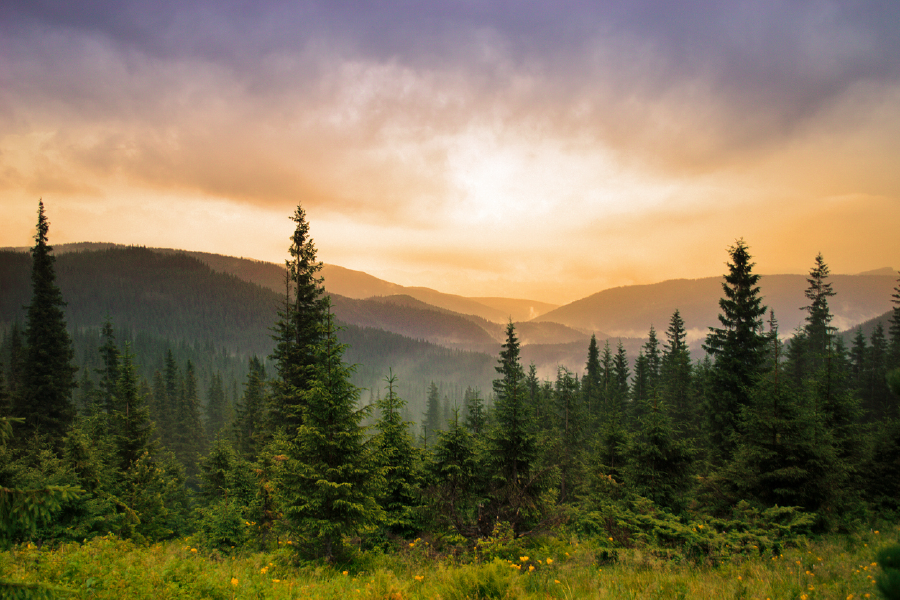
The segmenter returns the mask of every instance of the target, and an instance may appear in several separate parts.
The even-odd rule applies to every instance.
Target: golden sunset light
[[[790,3],[663,6],[653,3],[575,4],[557,8],[529,3],[376,5],[198,3],[95,3],[66,6],[13,2],[0,11],[0,246],[29,246],[38,198],[47,205],[54,243],[92,241],[188,249],[281,262],[293,224],[287,218],[299,203],[307,210],[321,260],[397,282],[468,296],[505,296],[566,303],[612,286],[721,275],[726,247],[743,236],[762,273],[805,273],[819,251],[837,274],[900,266],[900,87],[896,9],[891,4]]]

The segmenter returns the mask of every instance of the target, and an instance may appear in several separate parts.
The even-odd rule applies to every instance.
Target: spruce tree
[[[494,418],[489,435],[488,449],[493,478],[492,493],[492,508],[498,518],[509,521],[516,527],[522,524],[526,507],[531,505],[535,495],[534,483],[531,479],[533,466],[536,458],[536,444],[526,398],[525,376],[519,359],[520,348],[514,325],[510,319],[506,331],[506,340],[502,346],[496,369],[499,376],[493,383],[495,398],[493,412]]]
[[[233,426],[233,431],[238,449],[244,457],[250,460],[255,459],[263,444],[266,430],[265,425],[266,418],[265,411],[267,404],[267,395],[266,374],[264,366],[258,357],[254,356],[249,359],[249,369],[243,395],[235,408],[235,416]]]
[[[531,433],[530,416],[527,410],[524,373],[519,360],[520,349],[514,325],[510,320],[506,330],[506,340],[502,347],[496,370],[500,377],[494,380],[493,385],[496,400],[494,406],[496,422],[491,435],[491,444],[498,468],[497,475],[504,484],[516,485],[521,481],[527,480],[535,454],[534,439]]]
[[[409,431],[409,423],[402,419],[402,410],[406,403],[396,392],[396,378],[391,371],[385,379],[387,386],[387,395],[383,398],[379,398],[376,403],[379,413],[379,418],[375,426],[378,432],[374,439],[374,447],[377,465],[381,468],[384,481],[379,500],[385,514],[385,525],[393,534],[408,535],[415,533],[417,526],[415,511],[419,503],[419,452]]]
[[[205,436],[200,414],[199,391],[193,363],[189,359],[186,364],[185,372],[178,398],[175,414],[173,449],[176,456],[183,465],[191,482],[195,483],[195,478],[198,473],[198,461],[205,448]]]
[[[441,429],[440,402],[440,395],[437,385],[432,381],[429,387],[426,403],[426,412],[423,419],[422,436],[426,449],[430,441],[437,438],[437,432]]]
[[[583,400],[586,410],[586,416],[592,420],[599,420],[601,395],[601,368],[599,350],[595,334],[592,334],[589,345],[585,374],[581,385],[582,390]]]
[[[651,390],[658,384],[661,368],[661,364],[662,358],[655,329],[652,324],[648,334],[648,339],[642,348],[647,359],[647,368],[648,384]]]
[[[480,390],[476,389],[469,391],[467,388],[466,401],[466,411],[465,426],[468,431],[475,435],[480,435],[484,430],[486,423],[486,414],[484,406],[484,401],[481,397]]]
[[[441,431],[426,464],[429,486],[427,492],[433,504],[438,522],[452,526],[457,533],[469,537],[489,533],[491,531],[479,531],[475,506],[479,498],[479,484],[484,478],[484,474],[480,472],[477,458],[476,443],[469,429],[461,426],[457,414],[446,431]],[[494,523],[489,523],[487,527],[492,527]]]
[[[806,408],[802,398],[782,373],[781,356],[782,347],[774,314],[770,314],[770,354],[766,371],[750,393],[750,404],[742,408],[739,440],[733,461],[726,470],[729,479],[740,497],[751,498],[765,506],[801,506],[809,510],[817,510],[827,495],[825,472],[834,461],[833,451],[829,444],[815,439],[814,418]]]
[[[814,266],[810,271],[807,281],[809,285],[805,293],[806,298],[810,301],[810,305],[801,309],[807,312],[805,329],[806,337],[811,355],[819,359],[812,362],[817,367],[821,359],[831,347],[831,339],[836,329],[830,326],[832,318],[827,300],[835,295],[831,283],[827,281],[830,271],[820,252],[816,257]]]
[[[216,372],[213,376],[207,394],[206,413],[207,417],[206,422],[206,432],[211,443],[225,427],[227,419],[226,414],[228,409],[220,373]]]
[[[22,388],[16,395],[16,415],[25,419],[24,428],[46,435],[59,442],[75,418],[75,409],[72,399],[72,392],[76,385],[77,367],[73,365],[74,352],[71,340],[66,328],[64,313],[65,302],[56,281],[52,248],[48,243],[49,223],[45,214],[43,203],[39,201],[37,229],[34,239],[36,243],[32,250],[32,298],[27,310],[25,338],[26,351],[23,366]]]
[[[331,558],[340,557],[344,552],[343,540],[348,536],[361,533],[382,519],[381,510],[376,501],[376,489],[382,481],[373,462],[362,420],[368,411],[357,407],[359,391],[350,381],[353,369],[345,364],[342,359],[345,346],[337,341],[333,315],[328,310],[316,336],[320,341],[310,348],[313,360],[306,389],[301,393],[302,423],[289,445],[281,500],[286,520],[291,531],[312,554]],[[282,364],[280,372],[288,372]]]
[[[682,429],[687,428],[694,429],[697,415],[696,409],[692,404],[691,392],[692,382],[692,368],[690,355],[686,340],[685,324],[676,308],[671,318],[669,327],[666,332],[667,341],[662,354],[658,391],[661,399],[671,414],[676,428]]]
[[[309,227],[304,210],[298,205],[291,219],[296,225],[289,250],[291,258],[286,261],[286,289],[284,305],[278,314],[279,318],[272,329],[275,348],[272,357],[276,364],[276,376],[270,401],[270,426],[272,430],[284,429],[291,437],[302,422],[303,409],[302,404],[303,392],[307,390],[316,358],[313,350],[321,340],[321,324],[325,321],[326,303],[322,281],[318,275],[323,265],[317,260],[315,244],[309,234]]]
[[[151,449],[151,441],[153,430],[146,396],[140,389],[134,357],[130,350],[130,344],[126,342],[118,370],[119,374],[114,399],[113,410],[109,418],[119,460],[119,466],[122,471],[127,471],[144,453]]]
[[[103,364],[103,368],[96,370],[100,377],[99,387],[100,389],[102,409],[109,415],[115,410],[116,402],[115,396],[119,379],[119,364],[120,354],[118,349],[112,324],[107,316],[101,334],[104,344],[99,348]]]
[[[762,301],[758,284],[760,276],[754,273],[752,258],[742,238],[728,249],[731,260],[728,264],[729,271],[724,277],[723,288],[724,296],[719,302],[721,312],[718,317],[722,327],[711,328],[703,347],[713,358],[713,377],[716,390],[708,399],[707,416],[708,433],[712,450],[727,460],[732,455],[734,435],[737,429],[740,411],[749,404],[749,392],[764,368],[768,339],[762,329],[762,318],[766,311]]]
[[[570,371],[564,367],[558,367],[554,396],[556,401],[555,422],[557,446],[557,460],[560,476],[559,502],[563,503],[568,501],[575,483],[579,479],[580,471],[583,427],[584,423],[584,412],[578,397],[578,387],[577,382]]]
[[[643,416],[639,423],[636,434],[627,440],[623,454],[625,455],[624,478],[636,493],[650,499],[659,506],[677,512],[684,510],[686,503],[686,492],[690,486],[691,453],[685,442],[677,439],[672,428],[671,420],[659,399],[655,394],[643,411]]]

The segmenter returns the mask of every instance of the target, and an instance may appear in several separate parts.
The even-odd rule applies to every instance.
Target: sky
[[[759,273],[807,273],[820,251],[834,273],[855,273],[900,264],[900,2],[888,1],[551,2],[466,0],[433,2],[96,1],[4,0],[0,10],[0,246],[30,246],[40,198],[49,214],[51,243],[94,241],[197,250],[280,262],[286,259],[294,209],[300,204],[307,214],[319,259],[405,285],[419,285],[468,296],[503,296],[565,304],[612,286],[721,275],[726,271],[727,248],[741,237],[748,243]]]

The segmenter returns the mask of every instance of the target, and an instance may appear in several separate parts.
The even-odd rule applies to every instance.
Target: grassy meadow
[[[659,598],[848,599],[879,598],[874,581],[879,571],[874,558],[878,549],[900,538],[900,526],[890,530],[830,536],[802,542],[777,554],[723,554],[694,561],[649,548],[621,548],[613,542],[549,537],[530,539],[513,549],[489,549],[480,555],[440,551],[424,539],[394,543],[393,551],[360,551],[350,563],[339,565],[297,564],[293,550],[285,545],[273,552],[228,555],[205,551],[188,538],[147,546],[110,536],[52,547],[18,546],[0,554],[0,572],[6,582],[40,583],[69,590],[60,597],[110,599],[231,598],[314,599],[339,598],[383,599],[466,598]]]

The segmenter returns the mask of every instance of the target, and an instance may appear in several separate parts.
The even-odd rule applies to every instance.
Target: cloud
[[[358,3],[93,2],[69,5],[35,0],[7,2],[0,10],[0,201],[50,193],[92,207],[115,201],[213,206],[241,213],[288,214],[299,201],[320,221],[324,244],[351,267],[434,274],[434,281],[480,281],[482,295],[500,295],[500,288],[558,271],[567,281],[541,287],[544,294],[672,276],[700,275],[703,268],[720,268],[722,248],[748,230],[777,244],[764,225],[775,214],[798,223],[786,201],[816,212],[819,198],[897,198],[900,114],[899,5],[893,2],[731,2],[727,4],[636,2],[546,4],[535,2]],[[170,219],[144,220],[175,240]],[[879,223],[890,209],[876,202]],[[862,215],[853,221],[863,228],[874,226]]]

